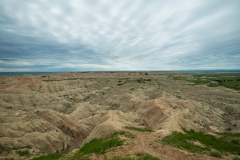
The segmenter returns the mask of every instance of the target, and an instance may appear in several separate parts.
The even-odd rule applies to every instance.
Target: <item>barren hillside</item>
[[[223,132],[240,133],[240,94],[235,90],[221,86],[217,87],[210,87],[206,85],[189,85],[188,79],[177,79],[166,74],[158,75],[152,73],[108,72],[101,73],[97,72],[79,73],[68,73],[49,74],[41,75],[7,76],[0,76],[0,143],[1,147],[6,149],[1,149],[0,158],[28,159],[46,153],[65,153],[83,146],[95,138],[99,139],[107,137],[116,132],[124,131],[136,138],[127,138],[128,143],[122,147],[104,154],[108,157],[128,154],[133,155],[139,152],[143,152],[162,159],[174,160],[197,159],[216,159],[211,156],[191,153],[183,149],[164,144],[158,138],[162,138],[176,131],[184,133],[183,129],[215,135],[214,132]],[[127,129],[126,127],[146,128],[155,131],[150,133],[144,133]],[[30,153],[24,157],[17,154],[16,150],[23,150],[28,149]],[[99,156],[93,155],[90,159],[103,159],[104,155]],[[230,153],[223,156],[226,160],[234,155]],[[177,77],[191,77],[191,75],[186,76],[178,74]]]

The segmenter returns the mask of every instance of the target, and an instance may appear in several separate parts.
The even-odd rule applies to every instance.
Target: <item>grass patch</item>
[[[154,130],[143,128],[129,127],[126,126],[125,128],[128,129],[142,132],[154,132]]]
[[[19,154],[19,156],[29,155],[28,154],[30,153],[29,150],[24,150],[22,151],[17,151],[15,152]]]
[[[219,84],[215,84],[212,83],[207,85],[209,87],[216,87],[221,86]]]
[[[138,157],[137,160],[161,160],[159,158],[155,157],[152,156],[146,153],[136,153],[135,155]]]
[[[195,80],[187,80],[187,81],[195,84],[191,84],[194,85],[203,85],[208,83],[210,81],[208,80],[197,79]]]
[[[215,134],[227,136],[234,137],[239,137],[240,139],[240,133],[236,133],[226,132],[215,132]]]
[[[96,155],[103,154],[104,154],[112,148],[116,147],[121,146],[124,144],[124,140],[122,140],[117,136],[120,135],[126,135],[124,131],[119,131],[121,132],[116,132],[109,136],[109,137],[102,139],[95,139],[97,138],[92,139],[89,143],[87,143],[81,147],[79,151],[71,157],[67,159],[70,160],[76,160],[81,159],[88,160],[89,158],[89,154],[95,153]]]
[[[233,139],[230,141],[234,144],[239,144],[239,140],[237,139]]]
[[[240,91],[240,74],[208,74],[208,75],[203,74],[201,75],[193,75],[193,77],[197,78],[194,80],[188,80],[186,81],[191,82],[195,85],[207,84],[208,87],[214,87],[223,86],[227,88],[229,88]],[[212,83],[208,83],[212,81],[218,82],[214,84]],[[202,78],[203,76],[208,77],[210,78],[204,79]]]
[[[134,157],[124,156],[126,157],[120,156],[115,156],[109,159],[106,157],[105,156],[104,160],[135,160],[135,158]]]
[[[181,96],[175,96],[180,99],[181,99]]]
[[[125,131],[119,131],[121,132],[116,132],[110,135],[110,138],[112,138],[118,135],[124,135],[126,137],[135,139],[135,137],[134,136],[130,134],[126,134]]]
[[[4,151],[8,150],[7,149],[4,145],[0,144],[0,154]]]
[[[140,78],[138,79],[131,80],[131,82],[138,83],[147,83],[145,81],[147,80]]]
[[[128,138],[132,138],[134,139],[136,138],[132,135],[130,134],[126,135],[128,134],[124,135]]]
[[[53,160],[58,159],[64,154],[62,153],[55,153],[51,154],[45,155],[38,157],[36,157],[29,160]]]
[[[88,96],[83,99],[84,100],[86,100],[90,98],[90,96]]]
[[[107,149],[123,145],[123,141],[118,138],[119,137],[115,137],[113,138],[105,140],[107,139],[96,139],[96,138],[92,140],[88,143],[83,146],[79,151],[81,153],[88,154],[92,153],[99,154],[105,154]]]
[[[229,81],[225,82],[220,82],[220,85],[225,87],[228,88],[229,88],[240,91],[240,81]]]
[[[222,156],[221,152],[217,151],[212,151],[211,150],[210,155],[214,157],[222,158]]]
[[[30,148],[30,146],[20,146],[11,148],[5,147],[5,146],[0,144],[0,154],[4,151],[17,150],[19,149]]]
[[[32,148],[29,146],[17,146],[19,147],[15,147],[11,148],[11,150],[15,150],[27,148]]]
[[[134,91],[134,88],[132,88],[128,90]]]
[[[234,154],[240,154],[240,146],[237,144],[231,142],[226,135],[219,138],[217,138],[214,136],[209,134],[205,134],[202,132],[196,132],[193,130],[192,129],[190,130],[189,131],[183,128],[184,134],[180,132],[176,132],[176,131],[169,135],[163,138],[162,140],[165,144],[169,144],[176,147],[185,149],[189,151],[190,152],[198,152],[209,151],[212,149],[219,150],[217,151],[223,152],[221,151],[228,152]],[[198,141],[206,147],[204,147],[198,145],[194,145],[193,143],[189,143],[192,141]]]
[[[134,157],[130,157],[130,155],[124,156],[125,157],[121,156],[115,156],[109,159],[106,157],[105,156],[104,160],[160,160],[159,158],[155,157],[152,156],[146,153],[136,153],[135,156],[136,154],[136,158]]]

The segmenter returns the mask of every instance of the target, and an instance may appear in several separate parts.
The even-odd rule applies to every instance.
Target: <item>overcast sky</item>
[[[35,71],[89,71],[96,70],[100,71],[109,70],[202,70],[225,69],[240,69],[240,0],[123,0],[9,0],[0,0],[0,72]]]

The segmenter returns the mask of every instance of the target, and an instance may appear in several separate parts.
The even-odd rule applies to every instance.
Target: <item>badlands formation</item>
[[[163,137],[175,131],[182,132],[182,127],[188,130],[192,129],[206,133],[223,132],[230,132],[235,133],[240,131],[240,112],[239,108],[240,100],[240,94],[231,89],[223,87],[209,87],[205,85],[186,85],[190,83],[183,80],[175,80],[167,75],[156,75],[151,73],[109,72],[104,73],[96,72],[82,73],[68,72],[70,73],[62,73],[38,75],[10,76],[0,76],[0,145],[8,148],[12,148],[27,145],[32,157],[44,153],[60,153],[79,148],[90,141],[94,138],[103,138],[115,132],[124,130],[127,133],[132,134],[135,138],[130,145],[125,145],[120,149],[106,153],[107,156],[122,155],[128,154],[133,155],[139,152],[144,152],[164,160],[209,159],[218,159],[213,157],[205,155],[195,154],[169,146],[163,146],[155,141],[159,136]],[[0,154],[0,159],[6,158],[25,159],[14,151],[10,151],[5,151]],[[125,126],[151,129],[155,131],[149,134],[126,129]],[[102,155],[94,159],[103,159]],[[178,73],[176,76],[185,76]]]

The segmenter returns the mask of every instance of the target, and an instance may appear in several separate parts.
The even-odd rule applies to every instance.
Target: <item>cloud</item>
[[[236,69],[240,69],[240,33],[240,23],[238,22],[240,18],[239,1],[235,0],[231,1],[218,0],[208,1],[197,0],[189,1],[183,0],[179,1],[175,0],[164,1],[155,0],[149,1],[145,0],[137,1],[118,0],[114,1],[106,0],[99,1],[95,0],[69,0],[71,1],[37,0],[33,1],[27,0],[22,1],[12,0],[1,0],[0,5],[0,68],[6,69],[23,68],[25,67],[34,69],[36,71],[65,71],[69,70],[73,71],[90,70],[166,70],[214,68],[219,69],[231,68]]]

